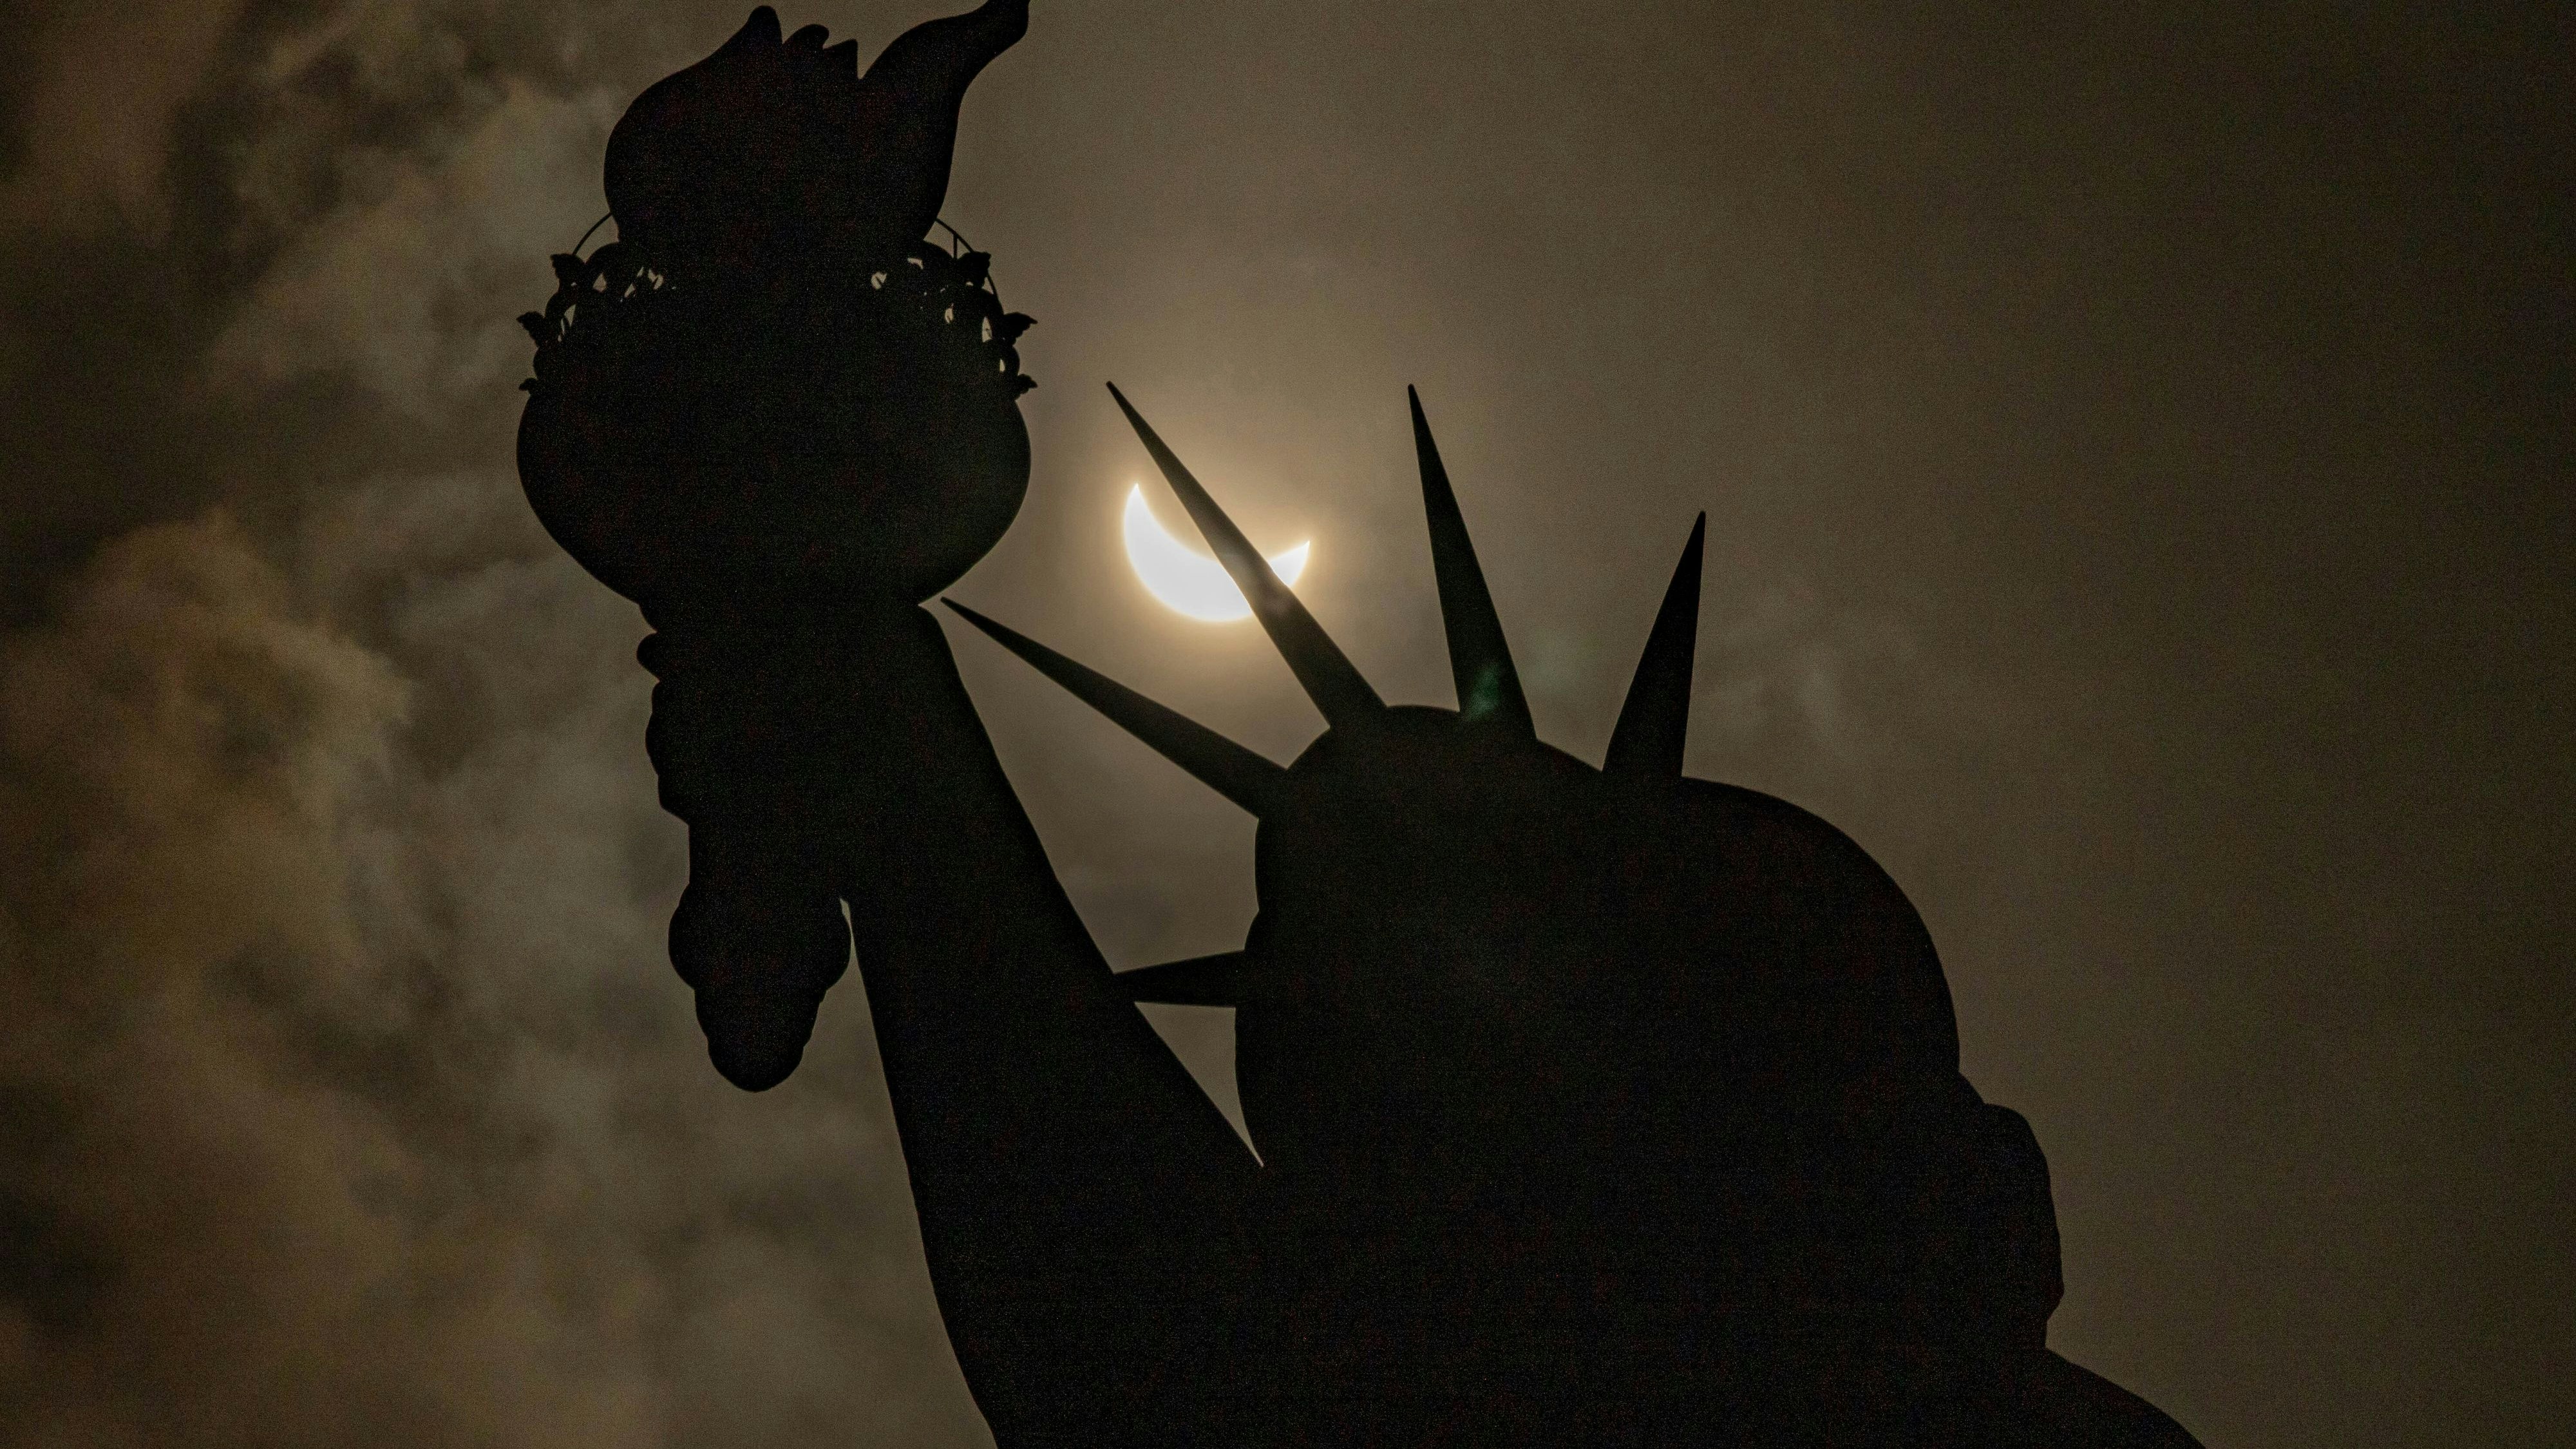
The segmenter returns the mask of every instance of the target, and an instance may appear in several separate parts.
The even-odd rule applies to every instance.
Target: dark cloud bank
[[[1317,537],[1309,597],[1394,695],[1446,698],[1399,393],[1421,383],[1551,738],[1597,751],[1669,559],[1702,506],[1713,538],[1693,770],[1787,793],[1849,828],[1916,896],[1949,962],[1974,1078],[2033,1118],[2054,1162],[2071,1289],[2053,1337],[2222,1445],[2539,1445],[2576,1416],[2569,852],[2576,276],[2568,24],[2545,7],[1194,6],[1040,1],[1034,31],[972,98],[950,216],[998,256],[1007,297],[1045,323],[1027,344],[1039,472],[1021,525],[960,593],[1283,757],[1314,725],[1256,639],[1155,613],[1113,561],[1114,505],[1139,468],[1096,384],[1122,382],[1262,538]],[[660,944],[683,858],[642,756],[641,621],[553,551],[519,502],[507,452],[545,260],[598,215],[598,148],[628,96],[738,25],[740,6],[50,2],[0,23],[0,1441],[22,1446],[974,1444],[983,1435],[936,1328],[858,994],[836,993],[804,1073],[757,1099],[714,1078]],[[1064,875],[1122,964],[1224,947],[1249,914],[1246,823],[968,639],[960,656]],[[930,9],[834,3],[797,15],[874,42]],[[1223,1023],[1180,1019],[1175,1041],[1222,1065]]]

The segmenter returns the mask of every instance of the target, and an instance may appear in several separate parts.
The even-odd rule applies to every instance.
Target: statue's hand
[[[669,949],[673,966],[693,992],[713,1064],[733,1084],[757,1092],[783,1081],[798,1064],[824,995],[844,972],[851,946],[839,896],[851,851],[846,833],[864,810],[849,789],[867,766],[847,740],[849,655],[867,646],[839,630],[728,631],[716,624],[665,629],[645,641],[638,658],[659,678],[646,739],[665,807],[689,823],[690,880],[670,924]]]

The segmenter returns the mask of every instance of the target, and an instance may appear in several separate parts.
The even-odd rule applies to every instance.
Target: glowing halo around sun
[[[1123,530],[1126,552],[1137,577],[1156,600],[1184,616],[1206,622],[1230,622],[1249,618],[1252,609],[1217,559],[1196,549],[1166,531],[1150,510],[1141,483],[1132,487],[1124,509]],[[1311,548],[1310,540],[1267,558],[1271,567],[1283,583],[1293,586],[1301,575]]]

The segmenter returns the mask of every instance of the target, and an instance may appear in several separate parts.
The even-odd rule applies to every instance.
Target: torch
[[[713,1063],[736,1086],[762,1091],[790,1074],[851,948],[839,893],[858,809],[847,775],[854,656],[889,612],[909,609],[957,578],[1006,531],[1026,490],[1030,449],[1016,400],[1028,387],[1013,345],[1030,320],[1003,310],[984,253],[925,240],[945,186],[960,96],[978,69],[1025,30],[1025,0],[998,0],[901,36],[862,77],[853,44],[828,45],[819,25],[783,39],[767,6],[716,54],[645,91],[611,135],[606,179],[618,240],[554,258],[558,287],[544,309],[521,318],[538,346],[517,445],[524,491],[548,533],[597,579],[639,605],[652,631],[638,657],[657,680],[647,741],[664,807],[689,825],[690,879],[670,926],[672,965],[692,988]]]

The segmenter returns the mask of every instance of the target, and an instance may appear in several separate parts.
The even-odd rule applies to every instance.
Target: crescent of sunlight
[[[1234,622],[1250,617],[1249,603],[1218,561],[1176,538],[1153,516],[1140,483],[1131,487],[1124,509],[1123,532],[1127,556],[1139,580],[1159,602],[1185,616],[1205,622]],[[1294,586],[1301,574],[1312,545],[1308,540],[1266,559],[1283,584]]]

